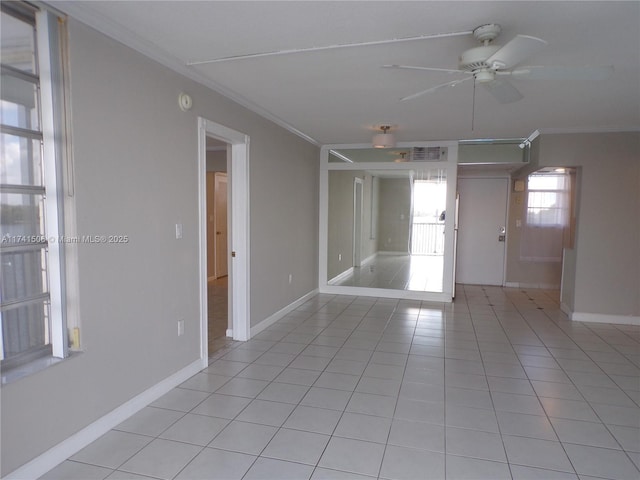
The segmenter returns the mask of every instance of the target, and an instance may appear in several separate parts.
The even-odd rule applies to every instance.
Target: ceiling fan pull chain
[[[476,84],[475,79],[473,83],[472,103],[472,111],[471,128],[472,133],[474,130],[475,107],[475,98],[476,88]]]

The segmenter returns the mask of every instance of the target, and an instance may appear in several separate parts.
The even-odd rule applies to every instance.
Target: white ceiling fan
[[[186,64],[192,66],[250,59],[281,55],[287,55],[356,47],[369,46],[461,36],[472,35],[482,44],[464,52],[459,59],[459,68],[455,69],[404,65],[383,65],[384,68],[442,72],[465,75],[465,77],[450,81],[401,98],[401,101],[406,101],[450,87],[454,87],[474,78],[474,85],[479,84],[486,88],[500,103],[512,103],[524,97],[507,78],[520,79],[593,80],[607,79],[613,71],[613,66],[592,66],[580,67],[558,66],[535,66],[517,67],[525,60],[546,46],[547,42],[539,38],[523,35],[518,35],[502,46],[491,43],[501,34],[501,27],[497,24],[486,24],[468,31],[442,33],[369,41],[250,53],[204,60],[192,61]]]
[[[478,27],[471,32],[482,45],[463,52],[459,59],[459,69],[454,69],[400,65],[383,65],[384,68],[442,72],[465,75],[465,77],[450,81],[401,98],[401,101],[406,101],[450,87],[454,87],[473,78],[476,84],[483,86],[501,103],[512,103],[524,97],[520,92],[507,78],[519,79],[582,80],[605,80],[613,71],[613,66],[572,67],[564,66],[531,66],[517,67],[525,60],[546,46],[547,42],[539,38],[523,35],[518,35],[503,46],[491,43],[500,35],[501,27],[497,24],[487,24]]]

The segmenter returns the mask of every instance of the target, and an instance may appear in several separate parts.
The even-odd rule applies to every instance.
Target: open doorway
[[[226,278],[226,296],[223,288],[215,290],[216,295],[211,300],[214,306],[220,305],[220,313],[226,313],[226,327],[224,337],[220,337],[224,342],[231,338],[238,341],[247,341],[250,336],[249,282],[250,263],[249,259],[249,137],[242,133],[199,117],[198,138],[199,145],[198,164],[199,232],[199,274],[201,358],[204,360],[210,357],[209,332],[209,276],[221,282]],[[226,214],[227,234],[223,233],[215,222],[216,216],[207,213],[207,141],[211,148],[223,147],[224,155],[218,167],[211,167],[214,172],[226,164],[227,183],[220,181],[219,191],[227,190],[222,196],[227,198]],[[226,252],[219,259],[218,265],[214,264],[213,271],[209,273],[208,237],[224,237],[227,245]],[[214,218],[213,233],[207,236],[210,216]],[[227,275],[220,271],[226,258]],[[214,173],[213,181],[215,190],[216,177]],[[218,332],[213,332],[214,343]]]
[[[227,344],[227,331],[230,330],[229,319],[228,258],[228,223],[230,203],[228,199],[227,179],[228,161],[228,144],[212,137],[207,135],[206,142],[206,200],[207,270],[207,294],[208,306],[207,311],[208,351],[210,355]]]

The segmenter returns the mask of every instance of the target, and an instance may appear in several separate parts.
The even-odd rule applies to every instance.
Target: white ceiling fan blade
[[[527,58],[540,50],[548,43],[540,38],[522,35],[518,35],[502,47],[496,52],[488,58],[486,62],[494,69],[507,69],[519,64]]]
[[[447,87],[454,87],[459,84],[473,78],[474,77],[470,76],[463,79],[456,80],[435,86],[408,96],[401,98],[400,101],[406,101],[411,100],[417,98],[426,94],[432,93],[438,90],[443,89]]]
[[[514,78],[535,79],[566,80],[604,80],[610,77],[614,70],[613,66],[610,65],[606,66],[592,66],[578,67],[556,66],[530,66],[518,68],[510,73]]]
[[[517,88],[504,78],[500,78],[496,77],[493,81],[479,83],[486,89],[501,103],[511,103],[519,100],[523,98],[523,95],[519,92]]]
[[[460,32],[455,32],[431,34],[407,37],[402,37],[383,40],[364,42],[349,43],[293,49],[285,49],[281,50],[230,56],[213,59],[187,62],[188,66],[207,64],[238,60],[271,56],[311,52],[336,49],[352,47],[369,46],[389,44],[401,42],[413,41],[460,36],[469,35],[473,33],[472,31],[462,31]]]
[[[430,71],[450,73],[462,73],[466,74],[471,75],[471,73],[463,70],[455,69],[450,69],[430,67],[413,66],[401,65],[383,65],[382,68],[393,69],[419,70],[422,71]]]

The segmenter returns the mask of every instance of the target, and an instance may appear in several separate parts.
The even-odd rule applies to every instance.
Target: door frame
[[[360,267],[362,263],[362,237],[364,198],[364,182],[362,178],[356,177],[354,178],[353,199],[353,250],[352,254],[353,260],[353,267]]]
[[[208,359],[208,317],[206,219],[206,136],[213,137],[230,145],[230,158],[228,162],[228,186],[231,190],[230,215],[231,230],[230,241],[228,245],[229,251],[235,254],[228,263],[229,277],[229,312],[232,318],[231,329],[227,331],[227,335],[238,341],[247,341],[250,337],[250,247],[249,236],[250,216],[249,187],[249,153],[250,139],[248,135],[198,116],[198,196],[199,274],[201,358]]]

